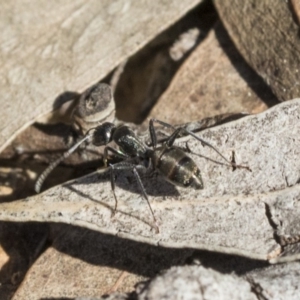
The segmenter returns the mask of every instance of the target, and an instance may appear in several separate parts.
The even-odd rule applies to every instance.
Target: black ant
[[[183,132],[195,138],[203,144],[208,146],[216,152],[229,164],[234,167],[247,168],[249,167],[240,166],[226,159],[216,148],[185,128],[179,128],[175,129],[172,125],[152,118],[149,123],[149,129],[151,140],[151,148],[139,139],[132,129],[126,125],[116,125],[110,122],[106,122],[88,131],[83,138],[72,147],[60,158],[54,162],[41,174],[36,183],[35,189],[38,194],[44,181],[51,171],[61,162],[74,152],[80,145],[86,141],[96,146],[105,146],[103,158],[105,167],[107,167],[108,151],[123,159],[121,162],[109,165],[110,171],[110,180],[115,202],[114,213],[117,209],[117,200],[115,192],[115,176],[113,172],[123,170],[131,170],[137,181],[143,196],[146,200],[154,220],[157,231],[156,219],[140,176],[137,169],[145,169],[152,165],[153,169],[159,172],[166,180],[175,185],[183,187],[191,187],[195,189],[203,189],[204,186],[199,168],[193,160],[186,154],[184,150],[173,145],[176,139]],[[161,145],[157,147],[157,138],[154,126],[154,122],[166,127],[174,129],[174,131]],[[119,151],[106,145],[113,141],[119,146]],[[137,159],[139,163],[134,163],[131,159]]]

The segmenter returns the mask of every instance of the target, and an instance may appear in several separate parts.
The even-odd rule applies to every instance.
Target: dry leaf
[[[300,52],[299,27],[292,10],[290,1],[250,0],[252,1],[226,0],[215,0],[214,3],[217,9],[221,19],[229,33],[237,48],[249,64],[265,81],[270,87],[279,100],[283,101],[292,99],[298,97],[300,92],[299,78]]]
[[[192,255],[192,251],[183,249],[170,249],[152,246],[124,239],[117,238],[94,231],[63,224],[51,224],[51,235],[53,239],[52,245],[40,256],[29,270],[22,284],[14,296],[14,300],[21,299],[36,299],[85,296],[96,297],[105,294],[109,294],[115,291],[124,293],[128,293],[134,291],[136,283],[147,280],[165,269],[169,268],[174,265],[182,265],[187,258]]]
[[[60,94],[72,91],[82,91],[105,76],[125,59],[143,46],[159,33],[175,22],[200,1],[182,1],[159,3],[147,0],[137,2],[124,0],[114,1],[87,1],[78,0],[69,2],[61,1],[52,2],[46,1],[31,1],[30,5],[22,1],[2,3],[0,28],[2,33],[2,46],[0,51],[1,69],[1,78],[2,112],[0,134],[0,152],[4,149],[15,137],[39,116],[52,110],[54,101]]]
[[[299,297],[299,272],[300,262],[292,262],[294,263],[279,264],[264,268],[255,270],[247,274],[245,278],[251,283],[253,292],[257,295],[257,299],[268,299],[273,300],[282,299],[297,300]]]
[[[258,298],[251,292],[251,287],[249,283],[242,279],[234,275],[226,275],[216,272],[216,271],[199,266],[187,266],[185,267],[173,267],[164,274],[155,278],[148,284],[139,290],[137,291],[139,300],[172,299],[197,299],[201,300],[216,299],[235,299],[254,300]]]
[[[246,117],[237,121],[201,132],[201,137],[217,147],[226,157],[230,158],[231,151],[235,151],[236,163],[250,166],[252,173],[242,168],[232,171],[230,167],[216,163],[203,157],[207,157],[218,162],[221,158],[208,147],[203,148],[199,142],[189,136],[178,141],[183,147],[188,140],[190,150],[202,156],[192,155],[198,165],[201,169],[205,188],[201,190],[186,189],[175,187],[158,176],[143,175],[142,177],[159,225],[160,233],[156,234],[151,228],[153,222],[146,202],[142,197],[130,173],[122,173],[118,175],[116,191],[118,199],[118,209],[115,217],[111,216],[114,203],[109,180],[109,173],[104,170],[56,187],[36,196],[10,203],[1,204],[0,219],[6,221],[20,221],[61,222],[81,226],[102,232],[150,244],[176,248],[185,247],[204,249],[226,253],[232,253],[258,259],[274,258],[274,250],[279,256],[281,247],[274,238],[274,229],[271,225],[266,206],[273,207],[278,198],[297,199],[300,189],[297,183],[299,179],[299,142],[297,138],[300,129],[298,120],[300,100],[294,100],[275,107],[259,115]]]
[[[199,44],[193,52],[181,66],[171,84],[152,111],[151,116],[163,120],[172,124],[179,124],[184,122],[188,122],[223,113],[242,112],[253,113],[257,113],[267,109],[267,105],[276,103],[276,98],[261,79],[248,66],[237,51],[221,24],[217,23],[203,42]]]

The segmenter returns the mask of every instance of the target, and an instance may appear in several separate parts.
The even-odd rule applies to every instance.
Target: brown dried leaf
[[[214,25],[217,19],[217,14],[211,2],[209,1],[204,1],[183,17],[175,24],[159,35],[134,55],[128,59],[123,73],[120,78],[115,94],[117,111],[117,117],[122,120],[129,122],[141,123],[148,115],[152,107],[158,100],[161,94],[166,90],[175,74],[180,66],[187,58],[195,46],[201,42],[207,35]]]
[[[1,12],[0,25],[2,36],[2,46],[0,51],[1,71],[0,75],[1,79],[2,110],[0,134],[0,152],[4,149],[14,138],[18,134],[39,116],[52,110],[53,101],[62,92],[83,90],[103,77],[126,58],[142,47],[155,36],[173,23],[200,1],[176,1],[176,3],[147,1],[137,2],[120,0],[116,2],[106,1],[87,1],[78,0],[69,2],[61,1],[52,2],[46,1],[31,1],[30,5],[25,1],[9,2],[3,3]]]
[[[168,89],[162,96],[158,103],[151,112],[151,116],[168,122],[174,124],[178,124],[224,113],[240,112],[257,113],[268,108],[264,101],[269,104],[276,102],[275,98],[265,84],[249,67],[242,58],[235,48],[221,24],[218,22],[214,29],[209,33],[207,37],[193,52],[187,59],[180,68]]]
[[[109,294],[115,291],[120,292],[132,292],[136,283],[146,280],[164,269],[169,268],[173,265],[181,265],[192,252],[191,250],[171,249],[156,247],[128,240],[117,238],[90,230],[63,224],[53,224],[51,227],[51,234],[54,240],[50,248],[45,251],[37,260],[28,272],[25,279],[15,295],[13,300],[22,299],[33,299],[58,298],[82,296],[91,296],[95,297],[105,294]]]
[[[290,1],[252,0],[248,1],[230,0],[216,0],[214,3],[223,22],[237,48],[249,64],[265,81],[270,87],[279,100],[284,101],[298,97],[300,92],[299,77],[300,53],[299,27],[291,9]]]
[[[297,19],[298,23],[299,26],[300,22],[300,1],[298,0],[291,0],[290,3],[291,3],[291,7],[293,10],[293,12]]]

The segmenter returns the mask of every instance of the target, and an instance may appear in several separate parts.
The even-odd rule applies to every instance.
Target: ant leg
[[[103,160],[105,168],[106,166],[107,168],[107,163],[108,151],[112,152],[112,153],[121,158],[126,159],[130,157],[121,151],[119,150],[117,150],[109,146],[106,146],[104,149]]]
[[[159,233],[159,228],[157,224],[155,216],[151,206],[146,192],[143,184],[141,180],[140,176],[137,171],[138,168],[143,168],[145,167],[141,165],[137,165],[132,169],[136,179],[142,192],[143,196],[146,200],[148,204],[150,210],[153,217],[154,223],[154,225],[156,233]]]
[[[117,210],[118,202],[117,197],[115,192],[116,182],[114,171],[115,170],[126,170],[130,169],[131,171],[132,167],[131,166],[129,167],[126,165],[132,165],[125,162],[121,162],[113,165],[110,165],[110,181],[111,189],[113,193],[115,200],[115,207],[113,212],[113,216],[115,214]],[[109,147],[105,147],[104,151],[107,148],[111,148]],[[126,157],[125,155],[122,157]],[[113,149],[116,151],[118,150]],[[110,150],[113,148],[109,149]]]
[[[251,169],[247,166],[239,165],[234,162],[229,160],[222,154],[213,146],[212,145],[201,138],[199,137],[194,133],[193,132],[186,129],[181,129],[185,132],[189,135],[190,135],[199,141],[203,144],[211,148],[212,149],[221,157],[229,164],[234,168],[242,168],[246,169],[251,172]]]
[[[153,118],[149,120],[151,121],[150,122],[153,124],[155,122],[165,127],[170,128],[175,130],[176,128],[172,125],[168,123],[164,122],[154,118]]]
[[[165,141],[166,145],[169,147],[171,147],[174,143],[179,134],[182,130],[181,128],[176,129],[171,125],[155,119],[150,119],[149,124],[149,129],[151,138],[151,142],[154,149],[156,148],[157,144],[157,138],[154,125],[154,122],[157,122],[166,127],[167,127],[171,128],[175,130],[172,135],[169,136]]]
[[[110,167],[110,175],[111,187],[115,201],[115,206],[113,211],[113,215],[111,216],[114,216],[116,212],[117,208],[117,203],[118,205],[117,198],[115,192],[115,183],[114,168],[112,164]]]
[[[172,125],[162,121],[155,119],[151,119],[150,121],[152,124],[153,126],[153,122],[155,122],[165,127],[174,129],[175,131],[170,137],[170,142],[175,141],[176,137],[178,136],[180,132],[184,132],[188,135],[192,136],[203,144],[211,148],[212,149],[229,164],[234,167],[239,168],[244,168],[249,170],[250,171],[252,170],[247,166],[238,165],[234,162],[229,161],[226,157],[222,154],[212,145],[196,135],[196,134],[191,131],[184,128],[179,128],[177,129],[173,126]],[[178,131],[179,131],[176,135],[174,139],[173,135]],[[168,142],[169,138],[167,141]],[[172,140],[171,138],[172,136]]]
[[[137,169],[144,169],[146,168],[142,165],[136,165],[131,163],[126,162],[122,162],[112,165],[110,165],[111,170],[131,170],[133,173],[138,183],[140,189],[145,200],[146,200],[152,215],[154,221],[154,225],[157,232],[160,232],[156,223],[156,219],[153,211],[148,198],[146,191],[142,182],[140,176],[137,171]],[[115,193],[115,180],[113,171],[111,171],[111,184],[114,196],[116,203],[115,208],[116,210],[117,204],[117,199]]]
[[[115,181],[114,170],[121,170],[132,169],[127,167],[127,165],[124,169],[124,166],[121,166],[122,163],[122,165],[128,164],[125,162],[121,162],[113,165],[110,165],[110,175],[111,187],[115,201],[115,205],[113,213],[113,216],[116,212],[117,208],[117,198],[115,192]],[[107,153],[108,150],[114,150],[111,152],[113,152],[117,155],[119,155],[126,158],[127,156],[122,153],[123,152],[118,152],[118,151],[108,146],[104,149],[104,155],[107,155],[105,152]]]
[[[165,142],[168,147],[172,147],[174,143],[181,131],[181,128],[179,128],[175,130],[169,137]]]
[[[186,133],[187,135],[191,135],[192,136],[198,140],[202,143],[208,146],[218,153],[220,156],[228,162],[229,162],[216,148],[204,140],[199,137],[191,131],[188,130],[184,128],[179,128],[177,129],[173,126],[172,125],[162,121],[155,119],[151,119],[150,122],[152,123],[152,127],[154,122],[155,122],[165,127],[173,129],[174,129],[176,133],[178,131],[182,131]],[[178,136],[179,132],[177,134]]]
[[[155,130],[153,123],[153,120],[155,119],[150,119],[149,124],[149,129],[151,140],[151,144],[152,142],[153,149],[155,149],[157,145],[157,138]]]
[[[151,206],[146,192],[143,184],[140,177],[139,173],[137,171],[138,168],[144,168],[144,167],[140,165],[139,167],[139,165],[135,167],[134,166],[132,170],[136,178],[142,193],[144,198],[145,198],[147,202],[152,215],[155,222],[156,222],[156,217],[155,219],[154,213]]]

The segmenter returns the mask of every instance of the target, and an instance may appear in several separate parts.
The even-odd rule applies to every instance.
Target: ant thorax
[[[136,135],[133,130],[132,130],[126,125],[120,125],[115,131],[112,138],[115,142],[120,148],[122,152],[126,154],[130,157],[135,157],[135,156],[143,158],[145,158],[148,152],[148,148]]]

